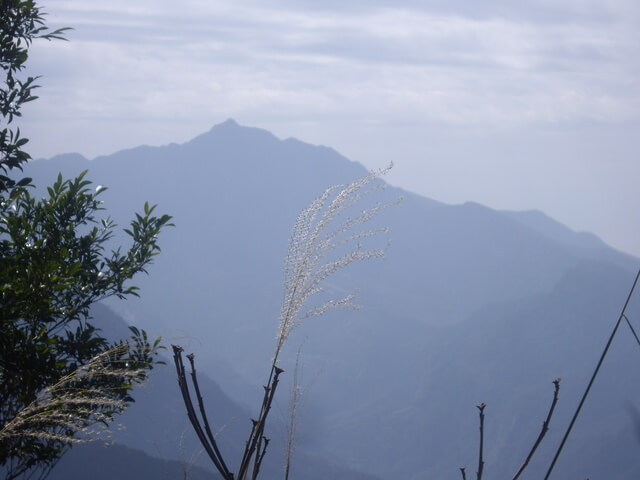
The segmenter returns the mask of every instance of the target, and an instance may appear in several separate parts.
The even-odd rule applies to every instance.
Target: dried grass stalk
[[[303,312],[301,311],[313,296],[323,291],[321,283],[351,263],[384,256],[384,249],[363,249],[362,241],[386,233],[390,230],[385,227],[369,229],[361,228],[383,210],[400,202],[401,198],[391,203],[377,204],[341,221],[340,216],[367,195],[384,187],[383,182],[374,183],[375,179],[391,170],[393,163],[384,169],[375,171],[345,186],[333,186],[328,189],[299,214],[293,229],[285,262],[284,295],[280,318],[276,349],[274,356],[274,365],[285,342],[294,328],[307,318],[321,315],[329,310],[340,308],[359,307],[352,302],[356,294],[348,295],[341,299],[326,301]],[[335,259],[328,260],[328,255],[338,249],[347,251]]]
[[[0,440],[6,440],[22,437],[31,437],[68,443],[84,442],[104,436],[114,414],[122,411],[128,406],[121,393],[123,386],[140,382],[146,378],[146,370],[142,368],[130,368],[129,361],[123,358],[130,350],[130,344],[122,343],[94,357],[86,364],[60,379],[57,383],[48,387],[31,403],[22,410],[0,430]],[[84,432],[91,435],[77,435]],[[103,427],[96,430],[91,427]]]

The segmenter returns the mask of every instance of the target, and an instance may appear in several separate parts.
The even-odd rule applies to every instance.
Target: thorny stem
[[[476,407],[479,409],[480,427],[479,426],[480,432],[479,457],[478,463],[477,480],[481,480],[482,478],[484,464],[483,457],[483,447],[484,425],[484,409],[486,406],[486,403],[482,403]]]
[[[526,459],[516,474],[513,478],[513,480],[517,480],[529,463],[532,457],[545,435],[549,428],[550,421],[554,411],[556,405],[558,400],[559,386],[561,379],[557,377],[553,382],[554,386],[554,390],[553,399],[547,416],[543,424],[542,429],[533,446]]]

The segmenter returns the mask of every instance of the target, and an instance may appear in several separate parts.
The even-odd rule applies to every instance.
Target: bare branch
[[[636,286],[640,277],[640,269],[636,276],[620,314],[601,355],[583,395],[577,407],[557,450],[544,478],[546,480],[549,478],[561,453],[571,431],[590,392],[590,390],[597,376],[612,343],[621,322],[625,316],[627,307],[633,295]]]
[[[177,372],[179,385],[187,411],[188,417],[198,438],[217,469],[225,480],[230,480],[234,477],[223,466],[215,451],[205,435],[199,420],[196,414],[188,387],[184,366],[181,355],[183,350],[180,346],[172,345],[174,353],[174,360]]]
[[[484,425],[484,409],[487,405],[484,403],[482,403],[476,407],[479,409],[480,427],[479,459],[478,461],[477,480],[481,480],[482,478],[484,463],[483,457]]]
[[[637,334],[628,317],[624,314],[623,315],[623,316],[632,333],[638,344],[640,347],[640,339]]]
[[[557,377],[553,382],[554,386],[554,390],[553,399],[549,411],[545,420],[542,427],[541,431],[536,440],[532,448],[524,462],[516,474],[513,478],[513,480],[517,480],[529,463],[532,457],[545,435],[548,430],[551,418],[558,400],[559,387],[561,379]]]
[[[461,474],[463,480],[466,480],[466,467],[459,467]]]
[[[214,436],[210,428],[199,387],[194,363],[194,354],[192,353],[186,356],[190,363],[192,371],[191,374],[192,378],[192,382],[194,386],[201,415],[205,427],[205,431],[209,439],[211,445],[221,465],[225,472],[227,477],[229,476],[230,472],[224,461],[222,456],[219,450]]]

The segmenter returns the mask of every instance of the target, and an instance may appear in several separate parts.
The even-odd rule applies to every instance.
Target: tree
[[[170,224],[170,215],[154,215],[155,207],[147,204],[124,231],[132,240],[129,249],[112,248],[115,224],[104,215],[100,196],[105,187],[92,188],[84,173],[72,180],[58,179],[48,190],[48,197],[37,201],[30,193],[31,178],[11,179],[12,173],[31,158],[24,148],[28,141],[13,124],[24,104],[37,98],[33,94],[37,77],[18,78],[28,57],[28,48],[35,39],[62,39],[65,29],[49,31],[44,22],[43,14],[33,1],[0,0],[0,64],[5,78],[0,94],[0,463],[7,480],[36,473],[44,477],[82,430],[97,423],[106,424],[132,401],[131,390],[135,383],[143,380],[153,365],[153,357],[159,342],[149,343],[145,333],[134,328],[131,342],[110,343],[91,322],[90,309],[92,303],[111,296],[122,298],[137,294],[137,288],[128,283],[132,277],[145,270],[160,250],[156,240],[160,231]]]
[[[0,110],[3,126],[0,132],[0,187],[0,194],[4,194],[14,188],[27,185],[31,179],[24,179],[17,182],[6,175],[10,169],[22,169],[22,165],[32,157],[22,148],[29,140],[21,137],[19,128],[14,130],[8,127],[16,117],[21,117],[21,107],[26,103],[36,99],[33,90],[39,86],[35,84],[37,77],[27,77],[24,81],[15,76],[24,69],[28,58],[28,48],[35,39],[64,39],[63,34],[69,28],[63,28],[50,32],[44,23],[43,15],[33,1],[3,0],[0,3],[0,66],[4,75],[4,87],[0,89]]]

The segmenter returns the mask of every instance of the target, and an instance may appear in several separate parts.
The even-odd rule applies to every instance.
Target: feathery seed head
[[[347,216],[347,212],[364,197],[385,186],[382,182],[372,183],[392,168],[392,163],[387,168],[373,172],[345,186],[337,185],[330,187],[299,214],[294,225],[285,262],[284,295],[278,333],[278,340],[274,361],[292,330],[307,318],[320,315],[332,309],[357,307],[352,301],[356,295],[350,294],[341,299],[326,301],[302,313],[304,307],[312,296],[323,291],[320,284],[334,274],[354,262],[383,257],[384,249],[366,249],[361,242],[389,232],[388,228],[361,229],[363,225],[370,221],[383,210],[398,203],[402,198],[390,203],[377,203],[372,207],[363,209],[352,216]],[[335,257],[327,257],[333,252]]]
[[[97,433],[91,428],[97,425],[107,426],[112,419],[113,414],[124,410],[127,406],[127,402],[123,400],[121,393],[123,386],[139,383],[146,378],[146,370],[142,368],[132,368],[131,364],[123,358],[129,352],[131,346],[127,343],[122,343],[94,357],[86,364],[60,379],[57,383],[48,387],[31,403],[0,429],[0,440],[23,437],[32,437],[68,443],[87,442],[87,437],[75,437],[77,433],[84,432]],[[111,389],[104,384],[112,384]]]

